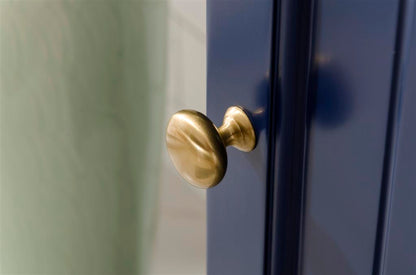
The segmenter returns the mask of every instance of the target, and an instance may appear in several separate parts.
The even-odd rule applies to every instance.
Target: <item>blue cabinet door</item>
[[[264,246],[266,235],[266,207],[268,160],[270,147],[269,126],[270,64],[272,57],[272,34],[273,0],[253,0],[233,1],[214,0],[207,2],[207,32],[208,38],[207,53],[208,72],[207,81],[207,114],[216,125],[221,125],[224,112],[230,106],[237,105],[242,106],[251,112],[258,139],[256,149],[249,153],[244,153],[232,148],[227,148],[228,158],[227,172],[222,182],[214,188],[208,189],[207,197],[208,221],[207,260],[208,274],[262,274],[265,254]]]
[[[229,148],[228,171],[222,183],[208,191],[208,274],[305,274],[309,275],[356,274],[416,274],[416,149],[416,10],[414,0],[372,0],[356,1],[334,0],[247,0],[233,1],[207,0],[208,17],[208,115],[219,124],[226,107],[241,104],[251,113],[259,139],[257,149],[247,154]]]

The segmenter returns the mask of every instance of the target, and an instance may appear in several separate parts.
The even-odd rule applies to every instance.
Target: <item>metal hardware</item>
[[[174,114],[171,118],[167,126],[166,139],[167,148],[172,161],[175,167],[182,177],[194,186],[202,188],[209,188],[215,186],[221,181],[225,174],[227,166],[227,159],[226,146],[232,146],[242,151],[247,152],[251,151],[255,148],[256,142],[256,137],[254,129],[249,118],[242,108],[234,106],[227,109],[224,118],[222,126],[218,128],[203,114],[199,112],[191,110],[182,110]]]

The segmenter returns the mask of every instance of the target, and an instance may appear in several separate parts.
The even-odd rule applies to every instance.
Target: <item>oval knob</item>
[[[223,124],[218,128],[203,114],[199,112],[191,110],[182,110],[174,114],[167,125],[166,141],[168,152],[175,167],[182,177],[193,185],[202,188],[209,188],[218,184],[224,176],[227,168],[227,159],[226,146],[233,146],[242,151],[247,152],[251,151],[255,148],[256,142],[256,137],[254,129],[249,118],[242,108],[235,106],[228,108],[224,116]]]

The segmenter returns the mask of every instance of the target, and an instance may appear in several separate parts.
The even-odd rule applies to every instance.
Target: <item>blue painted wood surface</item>
[[[268,141],[267,127],[268,123],[269,71],[271,59],[272,15],[272,0],[265,0],[253,1],[249,0],[233,1],[209,0],[207,4],[208,67],[207,86],[207,111],[208,115],[216,125],[220,125],[225,111],[229,106],[240,105],[252,112],[255,126],[259,138],[257,146],[253,152],[247,153],[240,152],[233,148],[227,148],[228,156],[228,170],[222,182],[214,188],[208,190],[207,196],[208,204],[208,238],[207,242],[208,250],[208,274],[218,275],[223,274],[227,275],[234,274],[244,275],[263,274],[264,251],[267,167]]]
[[[303,274],[314,274],[318,275],[331,274],[371,274],[373,269],[382,181],[393,68],[398,12],[398,1],[331,1],[323,0],[317,2],[314,39],[315,43],[314,60],[315,87],[310,88],[315,98],[309,132],[307,168],[305,187],[304,231],[301,264]]]
[[[416,193],[416,111],[416,41],[415,4],[413,0],[390,1],[296,0],[262,1],[255,4],[251,1],[233,2],[210,0],[208,6],[208,113],[218,124],[226,107],[234,104],[248,106],[250,110],[266,110],[254,120],[261,137],[258,150],[247,155],[230,150],[229,171],[223,183],[208,192],[208,274],[340,274],[416,274],[416,217],[414,213]]]
[[[380,274],[392,275],[399,274],[416,274],[416,5],[415,1],[409,0],[404,3],[403,11],[401,39],[402,39],[397,88],[397,110],[394,115],[395,126],[393,130],[394,137],[393,152],[391,156],[391,169],[389,186],[385,189],[388,195],[385,201],[384,222],[383,227],[385,234],[380,247],[382,251],[379,264]]]

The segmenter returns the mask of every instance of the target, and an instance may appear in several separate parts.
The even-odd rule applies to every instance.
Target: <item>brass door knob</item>
[[[215,186],[221,181],[225,174],[227,166],[227,159],[226,146],[231,145],[242,151],[247,152],[251,151],[255,148],[256,142],[256,137],[254,129],[249,118],[242,108],[234,106],[227,109],[224,118],[222,126],[218,128],[204,115],[199,112],[191,110],[182,110],[174,114],[167,125],[166,141],[168,152],[175,167],[180,174],[190,183],[195,186],[202,188],[209,188]]]

